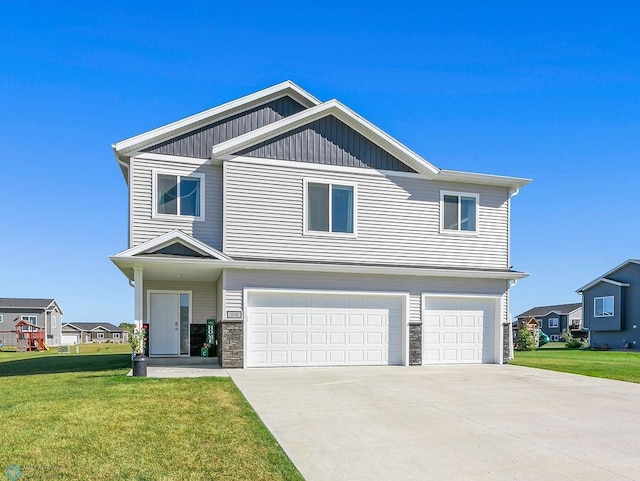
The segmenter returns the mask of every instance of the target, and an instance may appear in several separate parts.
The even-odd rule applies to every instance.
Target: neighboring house
[[[583,326],[582,319],[582,303],[569,303],[571,304],[552,305],[535,307],[516,316],[517,321],[527,321],[532,318],[536,320],[541,330],[550,337],[550,341],[560,341],[560,335],[568,330],[576,337],[586,337],[586,331]]]
[[[11,332],[15,332],[16,324],[20,321],[24,321],[28,323],[44,329],[45,335],[45,344],[52,346],[58,346],[61,342],[61,329],[63,312],[55,299],[25,298],[0,298],[0,332],[2,332],[2,341],[6,344],[12,345],[15,344],[15,335],[12,340]]]
[[[419,364],[469,362],[502,363],[509,340],[508,288],[526,274],[509,269],[509,224],[511,199],[529,179],[441,170],[336,100],[321,102],[289,81],[112,145],[129,190],[129,248],[110,258],[134,285],[136,325],[149,324],[150,356],[188,356],[206,319],[216,319],[217,353],[223,367]]]
[[[583,301],[584,321],[589,333],[591,347],[603,347],[606,343],[613,349],[640,349],[640,260],[630,259],[578,289],[577,293],[582,295]]]
[[[121,343],[128,342],[128,331],[109,323],[77,322],[79,323],[65,323],[62,327],[62,344],[69,345],[85,343],[100,343],[104,342]]]

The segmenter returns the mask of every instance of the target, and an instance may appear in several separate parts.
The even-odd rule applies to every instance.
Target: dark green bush
[[[522,351],[530,351],[536,349],[534,337],[531,332],[530,332],[525,328],[520,328],[516,336],[516,343],[515,350]]]

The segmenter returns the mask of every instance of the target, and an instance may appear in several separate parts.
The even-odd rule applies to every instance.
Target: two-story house
[[[591,347],[603,347],[607,345],[613,349],[640,349],[640,259],[629,259],[621,264],[578,289],[577,293],[582,295],[585,327],[588,328]]]
[[[582,317],[582,303],[570,303],[568,304],[541,306],[535,307],[524,312],[516,316],[517,321],[527,321],[532,318],[536,320],[541,330],[548,335],[551,341],[559,341],[562,334],[568,332],[577,337],[586,337],[586,332],[583,328]]]
[[[504,326],[509,326],[508,291],[513,282],[527,275],[510,269],[509,226],[511,199],[527,179],[440,169],[334,99],[323,103],[289,81],[112,145],[129,190],[129,248],[110,258],[134,285],[136,323],[149,325],[150,356],[188,356],[193,326],[216,318],[217,354],[224,367],[420,364],[470,362],[503,363]]]
[[[10,345],[15,345],[15,335],[16,323],[23,321],[29,325],[23,328],[29,328],[38,329],[44,331],[44,341],[47,345],[56,346],[61,343],[62,321],[63,311],[55,299],[31,298],[0,298],[0,340],[3,344]]]

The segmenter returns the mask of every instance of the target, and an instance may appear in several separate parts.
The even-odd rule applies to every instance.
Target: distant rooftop
[[[525,312],[516,316],[517,318],[528,317],[541,317],[546,315],[552,312],[562,315],[569,314],[577,309],[582,307],[582,303],[571,303],[569,304],[553,305],[545,306],[541,306],[535,307]]]
[[[0,298],[0,308],[13,308],[46,309],[56,300],[49,298],[50,299],[35,298]]]
[[[83,331],[91,331],[96,329],[101,328],[110,332],[114,331],[118,332],[126,330],[107,322],[75,322],[73,323],[63,323],[62,327],[71,326]]]

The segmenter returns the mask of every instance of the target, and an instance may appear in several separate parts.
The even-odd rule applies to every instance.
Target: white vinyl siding
[[[305,235],[303,218],[304,204],[304,178],[319,177],[315,171],[294,165],[289,166],[261,164],[239,160],[225,161],[225,254],[238,257],[309,261],[350,262],[376,264],[425,265],[437,267],[500,269],[508,269],[508,193],[506,188],[456,184],[430,181],[418,176],[389,176],[362,174],[352,172],[322,171],[321,179],[337,184],[357,184],[357,238]],[[442,190],[478,192],[478,235],[441,235],[440,230],[440,194]]]
[[[360,291],[371,291],[409,293],[409,322],[422,322],[421,296],[424,292],[435,293],[453,293],[502,296],[502,322],[508,322],[507,311],[506,281],[496,280],[442,278],[425,278],[410,276],[392,276],[345,274],[336,275],[331,273],[312,272],[240,271],[227,270],[225,274],[224,299],[224,310],[243,310],[243,288],[298,289]]]
[[[211,165],[200,159],[192,159],[203,164],[199,165],[179,161],[151,160],[136,157],[131,160],[131,217],[130,248],[170,231],[177,229],[217,249],[222,250],[222,170],[220,166]],[[167,215],[154,216],[153,180],[154,176],[154,171],[159,173],[164,172],[187,176],[196,174],[204,176],[204,205],[201,212],[206,213],[203,221],[191,216]]]
[[[216,283],[169,281],[143,280],[144,295],[143,318],[147,323],[147,314],[148,310],[147,301],[147,291],[160,291],[164,290],[171,291],[191,291],[192,295],[192,324],[206,324],[206,319],[211,319],[216,317],[217,307]]]

